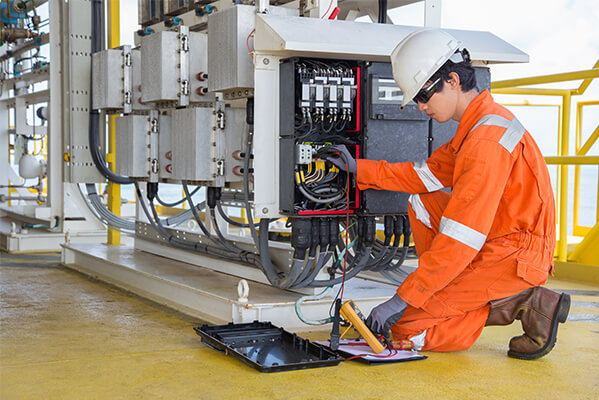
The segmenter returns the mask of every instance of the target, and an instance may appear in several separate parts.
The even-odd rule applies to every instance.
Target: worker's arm
[[[512,154],[496,141],[481,139],[467,141],[456,160],[456,172],[458,178],[453,188],[451,198],[440,222],[440,233],[435,237],[429,250],[419,255],[419,268],[409,275],[397,291],[400,297],[414,307],[420,307],[436,292],[444,288],[461,273],[481,249],[485,242],[496,215],[497,209],[513,164]],[[478,129],[502,129],[499,127],[484,127]]]
[[[448,142],[432,153],[431,157],[419,162],[391,163],[380,161],[361,159],[357,160],[357,170],[356,179],[360,190],[373,189],[396,191],[401,191],[414,194],[432,192],[452,185],[452,179],[455,157]]]

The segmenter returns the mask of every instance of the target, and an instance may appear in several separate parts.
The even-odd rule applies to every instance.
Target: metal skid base
[[[56,233],[43,229],[29,229],[27,233],[18,233],[12,230],[11,221],[7,218],[0,218],[0,251],[11,253],[48,252],[57,252],[61,250],[61,246],[65,241],[65,233]],[[78,232],[69,234],[69,241],[73,243],[97,243],[106,240],[106,231],[97,231],[95,232]]]
[[[109,247],[105,245],[70,244],[63,246],[62,257],[62,265],[82,273],[117,286],[133,293],[207,322],[219,324],[228,322],[243,323],[255,321],[267,321],[290,330],[297,331],[319,329],[317,327],[303,323],[296,314],[295,303],[302,295],[294,292],[278,289],[266,284],[248,281],[249,290],[246,302],[238,293],[240,278],[182,262],[169,259],[137,250],[132,246]],[[389,298],[394,294],[396,287],[392,285],[354,277],[345,284],[344,298],[352,298],[364,313],[368,313],[372,307]],[[301,310],[305,318],[315,320],[322,319],[328,316],[333,297],[328,297],[318,300],[312,300],[302,303]],[[331,289],[331,296],[336,294],[338,287]],[[331,325],[324,325],[322,329],[330,329]]]

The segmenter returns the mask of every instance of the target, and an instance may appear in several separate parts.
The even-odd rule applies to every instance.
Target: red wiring
[[[248,51],[249,54],[252,58],[253,61],[253,53],[250,48],[249,44],[249,40],[251,36],[255,33],[256,29],[253,29],[248,36],[246,40],[246,44]]]
[[[333,0],[331,0],[331,1],[326,11],[321,17],[321,19],[324,19],[325,17],[329,12],[333,3]]]
[[[383,358],[389,358],[394,356],[397,355],[398,351],[397,350],[393,348],[394,349],[388,349],[390,350],[390,354],[386,355],[374,354],[361,354],[347,358],[344,360],[346,361],[358,358],[370,357]]]

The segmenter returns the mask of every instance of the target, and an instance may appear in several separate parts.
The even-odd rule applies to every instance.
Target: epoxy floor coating
[[[569,290],[573,301],[569,322],[560,326],[557,346],[547,357],[534,361],[513,360],[505,356],[510,336],[522,333],[518,322],[507,327],[488,327],[471,350],[455,353],[425,353],[429,358],[424,361],[378,366],[368,366],[355,362],[345,362],[336,367],[268,374],[260,373],[236,360],[203,345],[191,327],[200,322],[60,267],[57,254],[14,255],[2,253],[0,263],[0,399],[178,399],[187,398],[210,399],[391,399],[480,399],[599,399],[599,286],[552,280],[548,286],[557,290]],[[301,334],[312,339],[324,339],[327,333]]]

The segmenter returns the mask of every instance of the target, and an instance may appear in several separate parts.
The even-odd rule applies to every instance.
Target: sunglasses
[[[439,76],[439,78],[432,83],[432,84],[427,87],[422,89],[415,95],[414,100],[417,102],[423,103],[427,103],[430,99],[439,89],[439,83],[441,82],[441,78]]]

